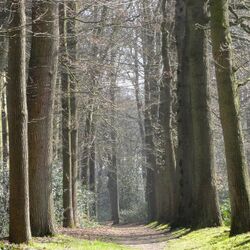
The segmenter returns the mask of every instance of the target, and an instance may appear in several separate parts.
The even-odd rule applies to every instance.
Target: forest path
[[[62,229],[60,233],[64,234],[83,239],[92,240],[99,240],[116,243],[123,245],[128,246],[134,249],[141,250],[163,250],[166,245],[167,241],[174,237],[167,231],[159,231],[150,228],[144,225],[127,224],[129,225],[121,225],[113,226],[109,225],[94,227],[96,228],[72,229]]]

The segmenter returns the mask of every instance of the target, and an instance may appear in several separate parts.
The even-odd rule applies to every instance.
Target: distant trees
[[[27,123],[28,119],[26,97],[26,26],[25,5],[25,1],[21,0],[22,1],[10,1],[11,20],[9,26],[9,45],[8,66],[7,103],[8,113],[9,131],[10,153],[10,190],[9,213],[10,217],[9,228],[9,241],[18,244],[20,243],[27,242],[31,239],[29,209],[29,196],[28,173],[28,152],[27,129]]]

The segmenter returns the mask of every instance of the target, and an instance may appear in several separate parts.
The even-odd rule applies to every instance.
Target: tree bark
[[[193,165],[192,169],[193,191],[193,207],[192,226],[198,228],[221,225],[221,219],[215,181],[215,166],[214,157],[213,138],[211,126],[210,96],[209,83],[208,56],[208,44],[206,26],[208,25],[207,6],[207,2],[202,0],[187,0],[187,17],[186,22],[187,26],[186,30],[187,40],[187,54],[189,58],[189,62],[187,79],[190,89],[192,125],[193,145]]]
[[[170,64],[169,39],[168,28],[168,24],[166,8],[166,0],[162,0],[162,13],[163,17],[162,26],[162,49],[163,73],[162,80],[160,88],[160,99],[159,114],[160,136],[161,153],[157,180],[159,188],[157,193],[159,197],[158,198],[157,221],[162,222],[172,222],[174,217],[175,211],[175,156],[172,132],[172,114],[173,116],[172,106],[173,98],[172,94],[173,87],[172,76],[172,72]]]
[[[26,99],[26,46],[26,32],[25,1],[22,0],[18,1],[12,0],[14,1],[10,1],[11,11],[11,21],[9,25],[9,48],[8,71],[8,79],[7,92],[8,102],[7,104],[8,112],[10,150],[10,188],[9,213],[10,217],[9,228],[9,240],[13,243],[27,243],[31,238],[30,226],[29,209],[29,199],[28,176],[28,152],[27,129],[27,123],[28,119]]]
[[[186,2],[179,0],[176,6],[176,34],[178,58],[179,61],[177,94],[178,96],[178,138],[177,169],[177,179],[179,184],[176,195],[178,204],[178,215],[173,224],[175,226],[184,226],[203,227],[220,225],[221,221],[215,184],[214,161],[211,126],[210,110],[209,106],[210,100],[208,81],[207,42],[206,25],[208,25],[206,1],[200,1],[190,0]]]
[[[69,19],[67,22],[67,32],[68,36],[67,41],[68,51],[70,66],[70,78],[69,76],[70,84],[70,103],[71,125],[70,129],[71,147],[71,154],[72,176],[72,200],[73,214],[74,224],[77,225],[77,190],[78,168],[78,135],[77,100],[76,96],[77,86],[76,62],[77,58],[77,42],[76,25],[75,16],[77,15],[76,10],[76,2],[72,1],[67,4],[67,16]]]
[[[152,16],[148,0],[143,0],[143,8],[144,30],[142,36],[143,46],[144,80],[144,100],[145,104],[144,117],[145,144],[146,162],[146,197],[148,208],[148,220],[152,221],[156,219],[157,210],[156,189],[156,171],[157,167],[156,154],[154,142],[154,125],[157,119],[158,109],[156,94],[155,92],[158,84],[156,80],[154,60],[155,58],[154,33],[152,32],[151,21],[151,16]]]
[[[187,55],[186,16],[186,6],[184,0],[176,0],[175,27],[175,33],[178,59],[177,82],[177,98],[178,102],[177,117],[178,145],[176,160],[176,179],[177,177],[176,186],[176,200],[178,209],[176,217],[172,225],[174,227],[190,225],[191,216],[192,200],[192,160],[193,149],[192,134],[191,104],[190,101],[190,89],[187,83],[186,75],[188,71],[189,59]]]
[[[55,230],[53,220],[53,208],[51,175],[52,165],[52,151],[53,105],[54,89],[56,84],[58,49],[58,8],[57,3],[49,1],[33,1],[32,6],[32,18],[33,22],[32,27],[33,36],[32,36],[29,74],[27,91],[29,120],[28,129],[29,151],[30,202],[31,224],[32,234],[35,236],[44,236],[54,234]]]
[[[88,207],[89,216],[91,217],[95,217],[96,215],[96,156],[95,137],[95,129],[96,131],[95,125],[95,121],[93,116],[94,112],[94,109],[90,114],[90,125],[89,142],[88,161],[89,174],[88,179],[88,190],[92,192],[93,198],[92,202],[89,203],[89,209]]]
[[[249,232],[250,228],[250,182],[246,158],[244,150],[242,131],[239,114],[240,105],[238,89],[236,77],[233,65],[233,55],[231,45],[231,39],[229,27],[228,0],[213,0],[211,3],[211,25],[213,52],[215,63],[217,83],[219,99],[220,113],[224,139],[229,185],[229,193],[231,205],[231,230],[230,234],[234,235],[242,233]]]
[[[60,3],[60,25],[61,47],[61,54],[62,52],[61,61],[61,81],[62,101],[61,99],[62,107],[62,142],[63,150],[62,148],[63,162],[63,227],[70,228],[74,227],[73,213],[72,192],[72,172],[71,149],[71,138],[70,127],[71,123],[70,102],[70,79],[69,75],[70,73],[68,69],[70,63],[69,58],[67,44],[67,39],[68,35],[67,30],[67,22],[69,22],[64,19],[67,18],[67,3]]]
[[[111,139],[111,148],[110,167],[108,175],[108,187],[110,196],[111,210],[112,220],[114,225],[119,224],[119,197],[118,188],[117,157],[117,135],[115,123],[116,123],[116,112],[115,108],[116,100],[116,93],[115,95],[116,87],[116,74],[114,71],[114,63],[113,64],[111,70],[111,74],[110,78],[111,82],[110,91],[110,98],[112,107],[111,108],[111,129],[110,137]],[[115,61],[116,56],[112,52],[111,58],[111,62],[112,62],[116,62]]]

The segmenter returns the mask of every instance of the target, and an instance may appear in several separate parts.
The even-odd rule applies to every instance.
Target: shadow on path
[[[99,240],[117,243],[120,244],[132,247],[136,249],[147,250],[163,250],[166,245],[168,240],[174,238],[172,234],[168,230],[162,231],[158,231],[154,229],[149,228],[144,225],[128,224],[130,225],[118,225],[114,226],[110,225],[100,226],[95,228],[75,229],[63,229],[59,231],[63,234],[75,237],[90,240]]]

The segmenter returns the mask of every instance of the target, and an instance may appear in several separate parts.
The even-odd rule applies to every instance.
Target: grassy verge
[[[229,237],[229,228],[225,227],[220,227],[218,228],[210,228],[194,231],[182,230],[173,232],[173,236],[179,237],[179,238],[168,241],[167,245],[165,250],[175,250],[182,249],[180,250],[197,249],[206,250],[219,249],[217,250],[224,249],[250,249],[250,233],[246,234],[242,234],[234,237]]]
[[[109,243],[98,241],[91,241],[83,240],[67,236],[61,235],[51,238],[39,238],[32,240],[32,242],[27,246],[23,245],[17,246],[11,245],[7,245],[0,242],[0,250],[36,250],[34,249],[41,250],[61,250],[65,249],[70,250],[127,250],[132,249],[127,247],[121,246],[117,244]]]

